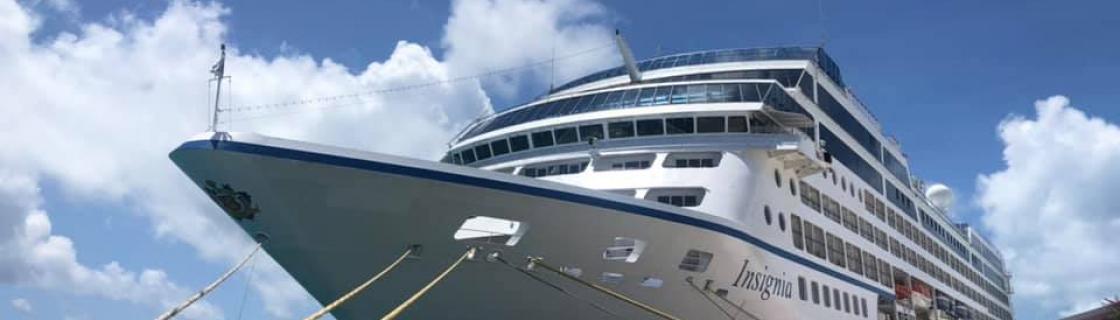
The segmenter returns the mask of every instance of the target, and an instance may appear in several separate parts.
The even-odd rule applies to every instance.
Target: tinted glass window
[[[637,106],[648,106],[653,104],[654,99],[654,95],[656,92],[656,88],[642,88],[639,94],[638,102]]]
[[[655,89],[656,91],[654,98],[653,105],[660,105],[669,103],[669,100],[671,87],[660,87]]]
[[[648,119],[644,120],[637,120],[637,135],[642,136],[656,135],[660,135],[664,134],[664,127],[662,119]]]
[[[613,91],[608,94],[606,99],[605,104],[602,109],[611,109],[617,107],[623,95],[623,91]]]
[[[476,156],[479,160],[488,159],[491,155],[490,148],[488,144],[481,144],[483,145],[479,145],[474,148]]]
[[[727,122],[727,132],[747,132],[747,122],[746,117],[742,116],[731,116],[733,117],[728,117]]]
[[[508,143],[506,139],[501,139],[491,142],[491,148],[494,156],[502,155],[510,152]]]
[[[867,151],[878,161],[881,156],[881,145],[877,139],[837,100],[823,87],[819,87],[817,92],[820,108],[840,126],[845,131],[850,135]]]
[[[510,137],[510,151],[516,152],[522,150],[529,149],[529,137],[525,137],[525,135],[514,135],[514,137]]]
[[[694,129],[693,118],[670,118],[666,120],[666,126],[668,134],[681,134],[694,133]]]
[[[636,89],[626,90],[623,94],[622,98],[617,107],[626,107],[635,105],[638,95],[640,90]]]
[[[760,90],[760,85],[751,83],[749,84],[739,84],[742,96],[742,101],[753,102],[757,102],[761,101],[762,93]]]
[[[719,133],[725,131],[725,117],[698,117],[696,121],[697,129],[698,133]]]
[[[609,123],[608,128],[610,138],[620,138],[631,137],[635,135],[634,125],[633,122],[628,121],[624,122],[615,122]]]
[[[565,128],[554,129],[556,144],[566,144],[578,142],[577,131],[575,127],[569,127]]]
[[[463,159],[463,163],[465,164],[469,164],[475,162],[476,160],[474,153],[472,149],[466,149],[468,150],[464,150],[461,154]]]
[[[604,132],[602,125],[598,124],[592,125],[584,125],[579,127],[579,133],[581,141],[588,141],[593,138],[600,140],[605,137]]]
[[[516,152],[528,149],[530,147],[528,139],[524,134],[519,136],[514,136],[509,138],[510,143],[511,151]]]
[[[688,99],[688,103],[702,103],[707,101],[706,85],[702,84],[695,85],[687,85]]]
[[[881,174],[861,157],[836,136],[826,126],[820,126],[820,138],[824,143],[824,149],[836,159],[866,182],[874,189],[880,193],[883,193],[883,183]]]
[[[545,147],[553,145],[554,143],[551,131],[540,132],[532,133],[532,140],[534,148]]]
[[[672,86],[672,93],[671,104],[682,104],[688,102],[687,89],[685,85]]]

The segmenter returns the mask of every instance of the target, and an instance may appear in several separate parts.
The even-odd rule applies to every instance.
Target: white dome
[[[953,191],[948,187],[943,184],[934,184],[927,188],[925,194],[927,198],[931,201],[933,205],[946,212],[950,211],[955,202],[955,196]]]

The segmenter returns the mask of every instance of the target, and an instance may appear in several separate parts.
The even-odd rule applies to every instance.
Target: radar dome
[[[951,189],[943,184],[934,184],[927,188],[925,194],[927,198],[931,201],[933,205],[946,212],[950,211],[955,202],[955,195]]]

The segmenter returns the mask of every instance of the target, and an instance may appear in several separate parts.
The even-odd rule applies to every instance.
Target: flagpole
[[[217,124],[220,110],[219,105],[220,101],[221,85],[224,74],[225,48],[225,44],[221,44],[221,58],[212,68],[211,72],[217,77],[217,83],[213,116],[210,131],[215,132],[217,131]]]

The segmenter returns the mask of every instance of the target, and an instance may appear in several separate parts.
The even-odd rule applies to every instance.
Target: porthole
[[[779,188],[781,188],[781,178],[780,173],[776,168],[774,171],[774,177],[776,185]]]
[[[848,187],[847,186],[846,179],[843,177],[841,177],[841,182],[842,190],[846,192],[847,192]]]
[[[830,172],[832,177],[832,181],[834,185],[834,187],[837,183],[837,180],[835,172],[831,169],[829,169],[829,173]]]
[[[796,184],[792,178],[789,181],[789,187],[791,195],[796,196],[797,194]]]
[[[786,225],[785,221],[784,214],[780,212],[778,216],[778,221],[780,230],[784,232],[786,229]]]
[[[764,219],[767,225],[771,225],[772,223],[772,218],[771,211],[769,207],[770,206],[764,206]]]

